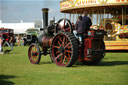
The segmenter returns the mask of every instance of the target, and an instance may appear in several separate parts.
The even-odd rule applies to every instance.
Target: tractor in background
[[[24,44],[25,45],[29,45],[33,43],[36,43],[38,41],[39,29],[37,28],[29,28],[28,30],[27,28],[24,38],[23,36]]]

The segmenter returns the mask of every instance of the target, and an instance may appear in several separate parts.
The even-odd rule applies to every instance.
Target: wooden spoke
[[[61,55],[62,57],[62,53],[61,53],[54,59],[57,60]]]
[[[71,43],[70,42],[63,48],[67,48]]]
[[[58,36],[59,41],[63,42],[61,38],[59,37]]]
[[[63,60],[63,64],[65,62],[66,56],[66,54]]]
[[[64,46],[65,41],[65,37],[63,37],[63,40],[62,45]]]
[[[71,49],[71,46],[66,47],[69,49]]]
[[[65,50],[65,52],[71,53],[71,50]]]
[[[60,53],[60,51],[56,51],[56,54]]]
[[[60,46],[53,46],[54,48],[58,48],[59,50]]]
[[[62,63],[63,63],[64,55],[62,55],[60,61]]]
[[[71,56],[68,52],[68,57],[71,58]]]
[[[65,28],[65,33],[66,31],[70,31],[70,30],[69,26],[68,28]]]
[[[69,62],[70,60],[70,58],[69,58],[65,55],[66,60]]]
[[[37,48],[35,46],[35,50],[37,53]]]
[[[60,41],[58,41],[58,45],[61,46]]]
[[[65,39],[65,44],[67,44],[68,40],[68,38]]]

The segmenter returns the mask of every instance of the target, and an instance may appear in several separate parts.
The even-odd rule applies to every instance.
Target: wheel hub
[[[64,53],[64,47],[61,46],[59,50],[61,53]]]
[[[39,54],[37,52],[33,52],[32,55],[33,56],[37,56]]]

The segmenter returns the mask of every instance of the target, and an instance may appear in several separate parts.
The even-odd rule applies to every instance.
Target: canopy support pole
[[[69,14],[69,20],[71,20],[71,14]]]
[[[92,24],[93,22],[93,10],[92,12],[91,16],[92,14],[91,18]]]
[[[101,22],[101,17],[102,11],[100,11],[100,20]]]
[[[104,7],[104,28],[106,31],[105,24],[105,17],[106,9]]]
[[[122,25],[124,25],[124,19],[123,12],[124,14],[123,6],[122,9]]]
[[[97,19],[97,26],[99,23],[99,12],[98,10]]]
[[[72,23],[74,23],[74,15],[73,13]]]
[[[66,13],[64,13],[64,18],[66,18]]]

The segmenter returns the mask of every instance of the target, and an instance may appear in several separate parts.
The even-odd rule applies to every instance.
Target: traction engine
[[[41,55],[45,55],[50,54],[51,61],[55,63],[58,66],[71,67],[77,61],[82,62],[85,64],[96,64],[100,62],[105,55],[105,45],[103,40],[105,33],[105,31],[101,30],[92,30],[88,31],[88,33],[83,35],[84,37],[84,41],[83,45],[80,45],[79,41],[80,40],[76,38],[73,33],[73,27],[71,23],[68,19],[61,19],[55,24],[49,25],[48,27],[48,8],[44,8],[42,9],[43,13],[43,20],[44,26],[41,30],[41,34],[40,35],[38,38],[38,43],[35,43],[31,44],[28,50],[28,55],[29,59],[32,64],[39,64],[41,57]],[[84,49],[81,48],[83,47]]]

